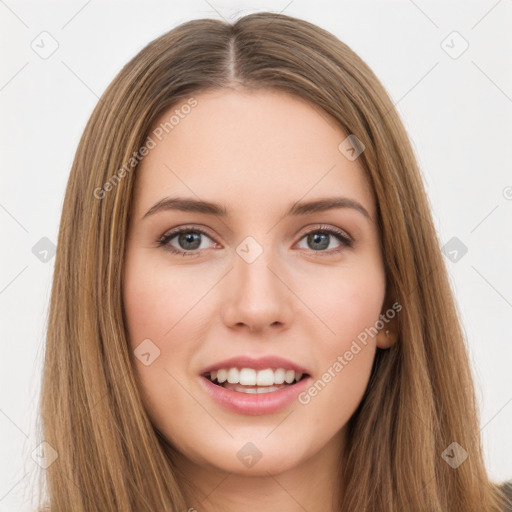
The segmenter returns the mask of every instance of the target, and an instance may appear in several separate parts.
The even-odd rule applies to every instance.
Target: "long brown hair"
[[[146,143],[155,119],[171,106],[188,100],[202,91],[228,87],[276,89],[304,98],[333,117],[347,134],[354,134],[367,148],[359,157],[375,192],[388,289],[401,305],[398,342],[388,350],[378,350],[365,396],[349,422],[347,452],[340,456],[340,477],[343,482],[342,511],[496,512],[505,506],[499,486],[488,479],[482,455],[477,408],[465,344],[422,180],[408,137],[390,98],[370,68],[346,45],[321,28],[295,17],[263,12],[242,17],[233,24],[205,18],[184,23],[150,43],[122,69],[104,93],[89,120],[79,144],[69,178],[62,213],[51,298],[41,397],[41,437],[59,454],[55,462],[42,472],[40,506],[46,503],[53,512],[187,510],[172,459],[145,413],[130,356],[121,291],[126,237],[138,160],[131,160]],[[468,453],[467,459],[455,469],[441,456],[454,441]]]

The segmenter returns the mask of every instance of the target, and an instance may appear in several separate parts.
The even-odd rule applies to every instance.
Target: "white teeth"
[[[259,386],[266,387],[283,384],[284,383],[291,384],[295,381],[299,381],[304,374],[291,370],[287,370],[280,368],[273,370],[269,368],[261,370],[257,370],[250,368],[240,368],[233,367],[210,372],[210,380],[214,381],[216,379],[219,384],[226,382],[233,384],[239,384],[245,386]]]
[[[281,369],[277,369],[274,374],[274,383],[277,384],[283,384],[285,380],[285,376],[286,372],[284,369],[280,368]]]
[[[260,370],[257,374],[257,378],[255,383],[259,386],[272,386],[274,383],[274,372],[270,369],[266,369],[264,370]]]
[[[276,391],[286,386],[287,385],[281,386],[277,386],[255,387],[246,387],[242,385],[238,384],[227,384],[226,388],[231,390],[248,394],[255,394],[268,393]]]
[[[256,372],[254,369],[244,368],[240,370],[239,375],[239,383],[242,385],[256,385]]]
[[[239,370],[236,368],[231,368],[228,370],[227,377],[227,382],[230,383],[234,384],[235,383],[239,383]]]

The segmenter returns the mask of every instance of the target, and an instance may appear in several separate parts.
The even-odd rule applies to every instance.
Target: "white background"
[[[44,263],[33,254],[32,247],[45,236],[55,243],[65,187],[78,140],[100,95],[123,65],[153,39],[181,23],[198,17],[233,18],[256,11],[269,10],[303,18],[334,33],[370,65],[391,95],[411,137],[423,173],[442,245],[455,236],[467,246],[468,252],[456,262],[446,260],[466,332],[480,407],[483,445],[491,479],[498,481],[512,478],[512,381],[511,377],[512,261],[512,4],[510,0],[438,2],[420,0],[336,2],[303,1],[237,2],[195,0],[190,2],[138,1],[27,2],[0,0],[1,75],[0,82],[2,172],[0,194],[1,247],[0,306],[2,311],[0,369],[0,428],[1,444],[0,511],[30,511],[31,479],[35,466],[30,454],[37,444],[34,429],[41,371],[41,359],[54,258]],[[44,30],[59,43],[57,51],[44,60],[30,46]],[[457,59],[450,56],[462,50],[463,40],[451,33],[456,30],[470,45]]]

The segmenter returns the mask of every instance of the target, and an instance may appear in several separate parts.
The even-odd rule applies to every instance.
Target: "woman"
[[[176,510],[493,511],[506,510],[505,489],[490,481],[483,462],[472,380],[463,338],[421,178],[405,130],[384,89],[367,65],[336,37],[307,22],[284,15],[257,12],[232,24],[206,19],[187,22],[152,42],[124,67],[101,98],[80,141],[67,188],[62,217],[52,293],[41,405],[42,437],[58,456],[44,474],[50,510]]]

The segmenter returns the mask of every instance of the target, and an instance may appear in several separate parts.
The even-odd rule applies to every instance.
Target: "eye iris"
[[[178,241],[180,245],[183,249],[187,249],[191,250],[196,249],[200,246],[200,239],[201,233],[186,232],[188,233],[181,233],[178,237]],[[193,246],[186,246],[190,243]]]
[[[176,233],[174,236],[170,235],[166,240],[177,238],[180,248],[184,251],[189,252],[193,252],[201,246],[201,236],[204,234],[200,231],[195,231],[186,230]],[[306,235],[308,246],[317,252],[328,248],[330,240],[330,237],[335,235],[328,232],[322,231],[315,231]],[[348,242],[344,244],[350,246]],[[162,243],[168,243],[167,241]]]
[[[323,233],[313,233],[308,235],[308,244],[311,243],[311,244],[320,243],[320,246],[316,245],[316,249],[324,249],[328,247],[329,243],[329,237],[330,235]],[[322,242],[321,237],[323,237],[323,241]]]

